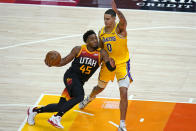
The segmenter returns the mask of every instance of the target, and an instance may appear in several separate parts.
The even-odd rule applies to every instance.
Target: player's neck
[[[95,49],[90,47],[91,46],[86,45],[88,46],[86,46],[88,51],[93,52],[95,51]]]
[[[113,30],[115,26],[115,24],[113,24],[113,25],[105,27],[105,33],[111,33]]]

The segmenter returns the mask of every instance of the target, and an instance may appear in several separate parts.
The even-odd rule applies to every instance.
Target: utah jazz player
[[[66,87],[62,94],[62,95],[58,103],[50,104],[40,108],[36,107],[32,108],[34,107],[28,109],[28,117],[27,121],[29,125],[34,125],[35,123],[34,118],[38,113],[51,112],[57,112],[57,114],[52,116],[48,121],[49,123],[58,128],[63,128],[63,127],[60,122],[62,116],[69,110],[84,99],[84,91],[83,86],[86,81],[91,77],[98,68],[101,62],[103,61],[105,62],[107,67],[110,71],[114,71],[116,67],[115,68],[115,63],[113,59],[109,58],[109,57],[106,51],[102,49],[98,49],[98,40],[96,35],[94,31],[90,30],[91,31],[87,31],[83,36],[83,39],[86,44],[87,45],[77,46],[72,49],[71,53],[62,59],[59,65],[56,66],[60,67],[63,66],[67,64],[73,60],[71,67],[65,72],[64,78],[64,82]],[[51,66],[48,61],[44,62],[49,66]]]
[[[107,84],[110,80],[113,82],[115,75],[118,81],[120,93],[120,123],[119,130],[122,131],[126,131],[126,127],[125,122],[126,115],[128,103],[127,94],[128,87],[129,87],[132,80],[130,73],[130,69],[129,52],[127,46],[127,32],[126,30],[127,22],[123,14],[118,10],[114,1],[115,0],[112,0],[112,8],[114,9],[110,9],[105,12],[104,17],[105,27],[102,28],[99,33],[100,47],[106,50],[110,57],[114,59],[116,64],[116,70],[113,72],[108,71],[106,67],[106,64],[102,64],[101,69],[99,76],[98,85],[94,87],[94,88],[89,96],[82,101],[79,105],[80,109],[83,109],[90,102],[94,99],[96,95],[103,91]],[[121,21],[117,24],[115,23],[116,15],[117,14],[120,20]]]

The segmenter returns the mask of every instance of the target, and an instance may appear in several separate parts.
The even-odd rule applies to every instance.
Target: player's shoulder
[[[104,34],[104,32],[105,26],[104,26],[99,30],[98,35],[100,36]]]
[[[79,53],[82,47],[80,46],[76,46],[72,49],[72,53],[73,52],[77,54]]]
[[[81,50],[82,46],[76,46],[72,49],[77,50]]]
[[[116,32],[119,37],[120,35],[120,38],[124,38],[127,37],[127,31],[126,26],[122,31],[122,28],[121,30],[118,22],[116,25],[115,33]]]

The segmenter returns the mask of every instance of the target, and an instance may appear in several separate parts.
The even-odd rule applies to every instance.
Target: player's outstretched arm
[[[72,61],[78,54],[80,52],[81,46],[77,46],[75,47],[74,47],[70,53],[65,57],[61,59],[61,61],[59,65],[56,66],[59,67],[60,67],[65,65]]]
[[[120,32],[126,31],[127,22],[125,17],[122,12],[118,10],[116,5],[115,0],[112,0],[112,8],[116,13],[117,15],[120,20],[119,24],[118,25],[118,26],[120,30]]]
[[[109,57],[108,53],[103,49],[102,48],[100,52],[101,56],[101,61],[104,61],[106,65],[106,67],[109,69],[107,70],[113,71],[117,68],[116,67],[114,59]]]

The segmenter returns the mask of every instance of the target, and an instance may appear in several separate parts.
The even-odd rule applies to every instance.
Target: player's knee
[[[57,108],[59,108],[67,102],[66,98],[62,97],[61,97],[57,106]]]
[[[121,100],[127,100],[128,95],[127,97],[128,94],[127,93],[127,88],[125,87],[120,87],[120,94]]]
[[[128,99],[127,95],[121,95],[121,100],[127,100]]]
[[[98,85],[94,88],[97,88],[95,89],[101,91],[105,89],[105,87],[101,87]]]
[[[100,80],[99,79],[98,84],[96,87],[102,89],[102,90],[107,86],[107,82],[104,82]]]

